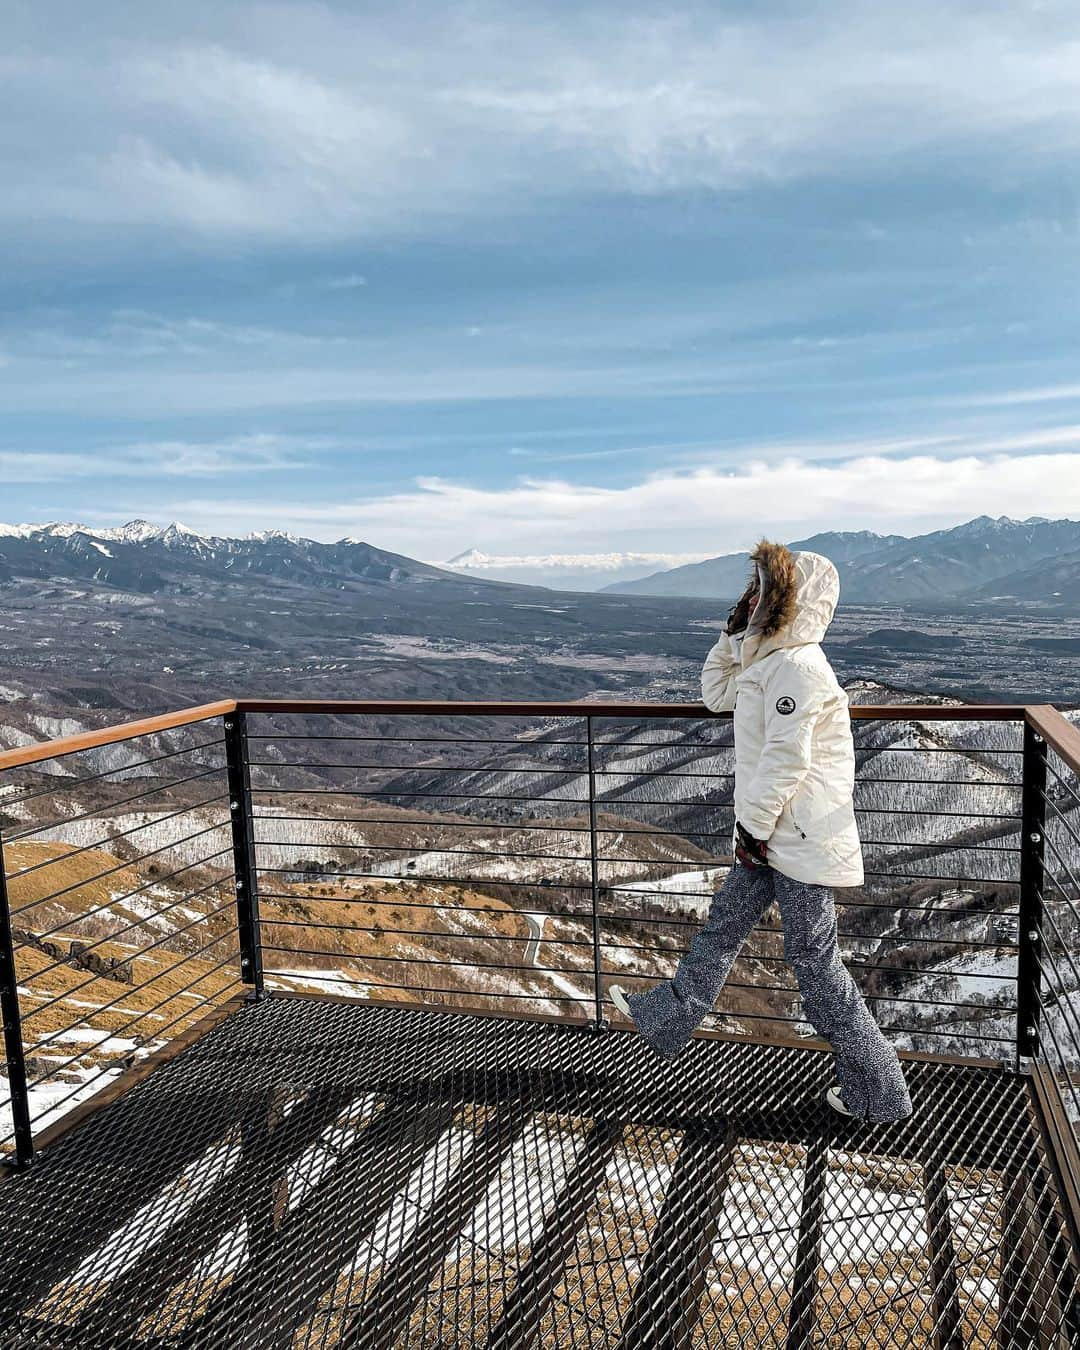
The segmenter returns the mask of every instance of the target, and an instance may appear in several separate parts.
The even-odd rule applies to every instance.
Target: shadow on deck
[[[33,1168],[0,1184],[0,1342],[6,1347],[492,1347],[859,1346],[1068,1345],[1078,1326],[1073,1258],[1027,1077],[987,1064],[904,1059],[915,1113],[903,1122],[881,1125],[838,1118],[821,1099],[832,1077],[832,1056],[814,1048],[699,1038],[672,1064],[622,1030],[278,995],[241,1008],[45,1150]]]

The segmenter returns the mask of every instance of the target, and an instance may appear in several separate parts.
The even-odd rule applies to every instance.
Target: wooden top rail
[[[23,766],[188,725],[236,711],[236,700],[224,700],[187,708],[149,718],[116,725],[34,745],[14,748],[0,753],[0,771]]]
[[[1074,772],[1080,775],[1080,730],[1067,720],[1058,709],[1050,705],[1028,705],[1025,714],[1026,722],[1054,751]]]
[[[723,719],[731,713],[715,713],[699,703],[685,704],[598,702],[510,702],[228,699],[0,752],[0,772],[205,721],[232,712],[273,713],[281,714],[493,716],[532,718],[545,716],[654,719]],[[1074,771],[1080,774],[1080,732],[1052,705],[1004,704],[919,704],[851,705],[853,720],[990,721],[1026,721]]]

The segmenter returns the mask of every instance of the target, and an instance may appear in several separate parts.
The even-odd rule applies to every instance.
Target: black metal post
[[[2,1017],[8,1086],[13,1126],[14,1154],[1,1159],[21,1167],[30,1164],[34,1152],[18,991],[3,845],[0,837],[0,1013]]]
[[[226,715],[223,721],[224,728],[234,860],[234,871],[242,981],[253,986],[253,997],[258,1000],[264,993],[261,948],[257,876],[245,713],[234,712]]]
[[[829,1150],[829,1137],[820,1131],[807,1139],[799,1226],[785,1344],[788,1350],[803,1350],[812,1343],[816,1303],[818,1298],[822,1239],[825,1217],[825,1199]]]
[[[1044,866],[1045,796],[1047,777],[1047,748],[1042,736],[1025,723],[1024,729],[1020,873],[1017,996],[1016,1070],[1020,1071],[1020,1059],[1037,1056],[1039,1048],[1039,1017],[1040,959],[1042,947]]]
[[[599,904],[599,870],[597,814],[595,768],[595,749],[593,733],[592,718],[587,716],[586,721],[587,748],[591,882],[592,941],[594,972],[594,1028],[599,1029],[604,1026],[601,961]]]

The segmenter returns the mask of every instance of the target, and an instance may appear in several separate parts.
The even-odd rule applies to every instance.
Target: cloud
[[[83,452],[0,451],[0,474],[5,481],[28,483],[65,482],[74,478],[134,477],[195,478],[268,470],[300,469],[307,465],[309,452],[329,446],[330,442],[305,441],[264,433],[206,442],[163,440]]]
[[[352,290],[368,286],[367,277],[354,273],[328,278],[316,283],[317,287],[330,291]]]
[[[510,448],[506,453],[512,457],[539,460],[546,463],[561,462],[581,462],[594,460],[626,458],[657,447],[633,445],[605,449],[576,451],[549,451],[516,446]],[[664,445],[664,450],[671,450],[671,445]]]
[[[317,352],[339,352],[346,344],[346,338],[325,333],[311,334],[298,327],[274,328],[263,325],[226,322],[190,315],[172,316],[139,309],[116,309],[98,319],[92,327],[76,330],[60,326],[29,326],[17,337],[19,359],[74,362],[88,359],[112,364],[150,357],[170,357],[175,368],[180,358],[214,356],[216,360],[249,361],[252,349],[261,349],[260,356],[281,358]]]
[[[913,533],[952,524],[982,513],[999,514],[1004,503],[1011,515],[1080,516],[1080,452],[1022,456],[989,454],[944,458],[927,454],[890,458],[872,454],[828,464],[793,458],[775,461],[745,456],[738,470],[703,468],[687,473],[662,472],[626,486],[581,485],[554,479],[525,479],[507,488],[485,488],[434,477],[420,479],[412,489],[363,500],[283,506],[250,498],[174,502],[166,509],[211,532],[241,532],[270,525],[329,539],[349,535],[414,556],[446,559],[473,545],[493,554],[594,553],[598,551],[695,552],[708,556],[749,546],[763,532],[789,537],[826,528],[865,528]],[[129,506],[126,514],[144,514],[144,506]]]
[[[999,393],[967,396],[948,396],[937,401],[944,406],[963,407],[1012,407],[1052,402],[1080,400],[1080,384],[1066,384],[1005,391]]]
[[[557,24],[543,5],[422,7],[417,13],[249,3],[230,8],[191,0],[180,23],[107,2],[95,8],[95,35],[47,7],[25,8],[11,26],[0,73],[11,105],[6,121],[25,128],[25,136],[0,139],[5,187],[0,212],[27,225],[55,221],[164,226],[217,236],[357,235],[429,228],[449,218],[489,218],[493,210],[579,195],[721,190],[870,170],[908,157],[923,170],[936,157],[954,157],[990,185],[1054,156],[1072,156],[1080,142],[1080,13],[1067,5],[1013,6],[845,3],[751,9],[689,5],[673,16],[656,8],[587,4],[563,11]]]

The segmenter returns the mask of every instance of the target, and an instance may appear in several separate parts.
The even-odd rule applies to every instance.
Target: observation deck
[[[15,1348],[556,1347],[1080,1346],[1080,731],[1048,706],[853,705],[866,884],[836,896],[843,957],[901,1058],[915,1110],[901,1123],[844,1119],[823,1102],[833,1058],[805,1022],[773,909],[751,935],[709,1023],[677,1060],[662,1060],[616,1016],[607,987],[668,976],[731,860],[731,722],[696,705],[224,702],[0,754],[4,886],[0,892],[0,989],[6,1048],[0,1192],[0,1345]]]

